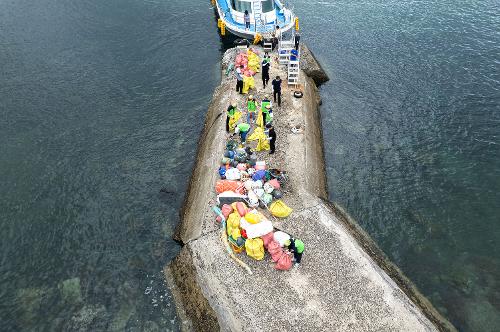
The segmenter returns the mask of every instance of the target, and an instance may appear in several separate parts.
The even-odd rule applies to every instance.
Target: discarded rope
[[[226,221],[223,214],[219,207],[215,206],[214,205],[213,210],[217,215],[221,217],[221,222],[222,228],[221,239],[222,241],[225,245],[226,250],[231,258],[242,267],[251,275],[253,274],[252,271],[248,265],[236,257],[231,249],[227,238],[226,227]]]
[[[223,220],[222,223],[223,228],[222,231],[221,235],[221,239],[225,245],[226,249],[228,253],[231,258],[248,272],[248,274],[252,275],[253,273],[249,266],[245,263],[235,256],[231,248],[230,247],[227,237],[225,220]]]

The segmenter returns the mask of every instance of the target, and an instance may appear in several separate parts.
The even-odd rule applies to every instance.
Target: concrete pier
[[[218,178],[217,169],[225,148],[227,136],[225,132],[225,111],[232,100],[239,100],[240,105],[246,96],[236,94],[234,77],[225,75],[226,66],[233,61],[237,50],[231,49],[225,53],[222,63],[222,82],[215,92],[206,117],[205,127],[200,138],[196,164],[181,214],[181,222],[177,230],[176,239],[184,244],[181,253],[165,270],[166,278],[173,292],[184,330],[207,331],[397,331],[420,331],[453,330],[453,328],[383,256],[373,243],[338,207],[327,202],[326,180],[319,108],[320,98],[315,82],[302,71],[301,80],[304,98],[294,98],[292,89],[283,82],[283,101],[281,107],[274,107],[274,124],[278,135],[275,155],[271,156],[266,152],[258,153],[259,160],[264,160],[272,168],[286,169],[290,179],[282,200],[295,210],[288,218],[273,222],[274,226],[303,240],[305,248],[301,266],[288,271],[276,271],[268,256],[262,261],[255,261],[242,253],[237,256],[251,267],[253,274],[249,274],[229,257],[220,238],[221,230],[210,207],[216,205],[215,183]],[[271,96],[271,86],[263,90],[260,74],[256,74],[256,90],[251,93],[260,100],[265,95]],[[287,77],[272,58],[271,79],[277,75]],[[294,134],[290,128],[299,126],[303,131]]]

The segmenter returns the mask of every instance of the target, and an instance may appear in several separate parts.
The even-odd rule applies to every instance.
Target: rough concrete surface
[[[261,331],[428,331],[452,329],[452,326],[439,325],[433,317],[438,315],[430,305],[425,315],[362,247],[345,222],[325,200],[327,196],[320,121],[318,106],[320,101],[316,86],[312,79],[302,73],[300,86],[305,95],[299,99],[293,97],[293,89],[283,84],[283,101],[281,107],[273,107],[277,136],[275,156],[271,156],[266,152],[258,152],[259,160],[266,160],[268,167],[286,169],[290,179],[284,190],[284,202],[294,209],[290,217],[278,221],[265,212],[276,227],[304,240],[305,248],[301,266],[288,271],[276,271],[267,252],[264,261],[256,261],[242,253],[237,256],[251,267],[253,274],[249,275],[229,257],[220,238],[221,232],[211,208],[215,203],[214,185],[218,177],[217,169],[225,147],[225,115],[217,117],[235,99],[242,106],[246,97],[237,95],[234,76],[225,77],[224,71],[236,54],[235,48],[226,52],[222,62],[223,76],[221,84],[214,94],[200,142],[196,164],[183,210],[181,224],[177,231],[177,237],[184,245],[179,256],[165,270],[186,330]],[[266,94],[271,96],[271,86],[263,90],[260,74],[256,74],[256,90],[251,92],[260,101]],[[272,58],[271,79],[278,74],[284,79],[286,75]],[[302,133],[292,133],[291,128],[299,126]],[[436,326],[426,317],[430,317]]]

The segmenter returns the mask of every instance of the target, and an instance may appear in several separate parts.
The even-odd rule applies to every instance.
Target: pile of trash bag
[[[275,232],[272,223],[260,212],[254,208],[249,208],[244,202],[235,202],[231,204],[225,204],[221,206],[221,216],[217,216],[219,220],[225,219],[227,237],[232,251],[237,254],[245,251],[248,256],[256,260],[264,260],[266,250],[275,264],[276,270],[289,270],[292,266],[292,259],[289,253],[284,249],[285,245],[290,238],[289,234],[279,231]]]
[[[235,65],[235,68],[240,68],[238,67],[243,66],[243,75],[247,77],[253,77],[256,73],[260,71],[260,59],[258,55],[256,50],[248,49],[246,53],[244,52],[237,54],[234,65]]]
[[[273,238],[273,234],[280,234],[280,232],[274,233],[273,223],[259,210],[267,210],[273,216],[279,218],[286,218],[292,213],[292,209],[285,204],[282,199],[283,195],[282,187],[286,185],[286,172],[276,169],[270,169],[265,161],[259,160],[253,150],[249,147],[244,148],[236,141],[229,138],[218,170],[220,179],[216,181],[215,188],[220,215],[216,218],[218,222],[225,221],[227,238],[231,249],[235,254],[245,252],[250,257],[256,260],[263,260],[267,249],[275,264],[275,268],[279,270],[288,270],[292,265],[291,257],[283,248],[285,241]],[[272,244],[270,252],[267,247],[270,243],[278,243],[279,248]]]
[[[244,201],[250,207],[255,208],[260,207],[268,210],[276,217],[285,218],[293,211],[280,200],[283,196],[281,187],[286,178],[282,175],[285,173],[275,169],[268,169],[266,162],[257,160],[255,153],[249,147],[245,148],[239,147],[236,141],[230,140],[227,144],[218,172],[220,179],[216,183],[215,191],[219,196],[223,194],[224,200],[227,201],[231,193],[246,197],[235,197],[234,201]],[[218,200],[220,203],[220,196]]]
[[[237,54],[234,65],[234,68],[238,68],[243,65],[242,75],[243,73],[243,87],[242,91],[245,95],[251,89],[255,88],[255,81],[254,77],[256,73],[260,71],[260,59],[255,50],[249,49],[245,52]]]

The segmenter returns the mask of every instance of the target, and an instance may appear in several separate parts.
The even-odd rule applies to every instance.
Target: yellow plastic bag
[[[247,213],[244,218],[245,218],[245,220],[251,224],[256,224],[260,222],[262,218],[261,215],[254,213]]]
[[[248,48],[247,54],[248,62],[247,67],[253,71],[255,72],[259,72],[260,66],[260,58],[253,52],[249,49]]]
[[[241,233],[239,228],[233,228],[232,232],[231,233],[231,237],[235,240],[237,240],[240,236],[241,238]]]
[[[251,77],[244,76],[243,79],[243,87],[242,92],[246,94],[247,92],[248,94],[248,90],[254,88],[255,86],[255,82],[254,77],[250,76]]]
[[[247,137],[247,141],[251,141],[258,140],[257,144],[256,151],[269,150],[270,148],[269,142],[266,135],[261,127],[256,127],[251,135]]]
[[[258,113],[258,114],[256,122],[257,126],[261,128],[264,128],[264,123],[263,112],[260,110]]]
[[[238,111],[237,110],[231,118],[230,116],[229,124],[229,128],[230,132],[233,132],[235,129],[237,122],[240,118],[242,114],[242,113]]]
[[[231,235],[234,229],[239,229],[240,223],[240,218],[241,218],[237,212],[232,212],[228,217],[227,222],[226,220],[227,235]]]
[[[289,207],[281,200],[277,200],[269,206],[269,210],[273,216],[281,218],[284,218],[289,216],[293,210]]]
[[[263,240],[260,238],[255,238],[253,239],[247,239],[245,242],[245,248],[247,255],[257,260],[262,260],[264,257],[264,251]]]

